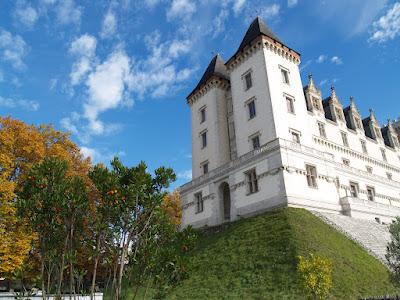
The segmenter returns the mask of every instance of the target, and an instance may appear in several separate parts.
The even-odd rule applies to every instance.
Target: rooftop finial
[[[308,74],[308,78],[310,81],[313,77],[313,76],[310,72],[310,74]]]

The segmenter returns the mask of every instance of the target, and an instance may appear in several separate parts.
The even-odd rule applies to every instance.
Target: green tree
[[[389,267],[392,281],[396,286],[400,287],[400,217],[396,217],[395,221],[391,224],[389,228],[389,232],[391,236],[391,242],[387,245],[387,249],[386,258],[388,262]]]
[[[326,299],[332,286],[332,262],[328,259],[324,258],[311,254],[308,259],[301,256],[298,257],[298,262],[297,269],[301,285],[305,292],[305,294],[313,299]]]

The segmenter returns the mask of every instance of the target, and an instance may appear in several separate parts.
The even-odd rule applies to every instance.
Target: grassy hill
[[[285,208],[260,215],[253,218],[240,220],[216,231],[203,234],[199,241],[198,246],[193,252],[190,267],[190,277],[173,290],[169,295],[168,299],[303,299],[297,283],[296,266],[296,259],[298,255],[306,255],[311,252],[333,260],[333,288],[330,299],[356,299],[360,296],[377,295],[394,293],[395,289],[389,281],[387,270],[380,262],[371,256],[358,245],[304,209]]]

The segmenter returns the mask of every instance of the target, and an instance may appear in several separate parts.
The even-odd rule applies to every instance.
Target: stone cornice
[[[209,80],[197,90],[194,94],[190,95],[187,99],[187,104],[191,105],[195,102],[201,97],[205,95],[208,91],[215,87],[217,87],[227,91],[228,90],[230,86],[230,82],[226,79],[215,75],[213,75]]]
[[[240,52],[231,57],[226,64],[228,71],[229,72],[244,62],[256,52],[264,47],[269,50],[296,64],[300,64],[300,55],[293,50],[274,40],[265,36],[261,36],[256,39],[248,46],[246,47]]]

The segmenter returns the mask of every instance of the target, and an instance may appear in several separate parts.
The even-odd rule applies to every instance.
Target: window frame
[[[295,104],[294,106],[295,99],[294,97],[287,94],[284,94],[284,96],[286,104],[287,112],[293,114],[295,114]]]
[[[301,144],[301,132],[297,130],[293,129],[289,129],[290,134],[292,138],[291,141],[297,144]],[[294,136],[297,136],[297,140],[294,140]]]
[[[202,149],[206,148],[208,143],[207,138],[207,130],[202,130],[204,131],[200,132],[200,135],[199,133],[201,140],[201,149]]]
[[[255,118],[257,114],[256,110],[256,106],[255,99],[253,98],[251,99],[247,102],[246,103],[248,114],[248,120],[254,119]],[[252,111],[254,111],[254,113],[252,116]],[[253,106],[253,110],[251,109]]]
[[[203,162],[200,165],[203,175],[207,174],[209,171],[209,161],[207,160]]]
[[[360,140],[361,146],[363,154],[366,154],[367,156],[368,152],[367,145],[365,140],[361,139]]]
[[[345,147],[349,147],[348,134],[346,132],[342,131],[341,132],[342,142]]]
[[[244,91],[248,91],[251,87],[253,87],[252,70],[253,69],[250,69],[243,73],[241,77],[243,82]],[[249,76],[250,80],[250,86],[248,86],[247,76]]]
[[[319,132],[319,136],[325,139],[327,139],[327,137],[325,123],[321,122],[322,121],[317,121],[318,128]]]
[[[385,149],[384,148],[380,148],[381,153],[383,161],[387,162],[388,161],[387,158],[387,154]]]
[[[249,138],[249,139],[251,142],[252,150],[256,150],[260,148],[261,146],[260,137],[260,133],[258,133],[251,135]],[[257,139],[258,141],[258,147],[255,147],[254,140]]]
[[[194,194],[195,200],[196,209],[195,213],[198,214],[203,212],[204,210],[204,200],[202,195],[202,191],[201,191]]]
[[[346,158],[342,158],[342,163],[346,166],[350,166],[350,160]]]
[[[359,184],[357,182],[351,181],[349,182],[350,192],[350,196],[353,198],[358,198],[359,196],[360,189],[359,188]],[[353,185],[355,188],[355,196],[353,196],[352,187]]]
[[[246,188],[246,195],[250,195],[258,192],[259,190],[258,179],[257,175],[256,170],[257,169],[253,168],[249,170],[248,169],[245,173],[244,171],[245,176]]]
[[[202,106],[199,110],[200,118],[200,124],[204,123],[206,120],[206,106]]]
[[[306,176],[308,187],[316,189],[318,189],[318,181],[317,183],[318,175],[317,168],[315,165],[311,164],[305,164],[306,170]],[[312,174],[313,172],[308,172],[312,170],[314,170],[314,172],[316,174]]]
[[[376,191],[375,192],[375,187],[371,186],[366,186],[367,193],[367,197],[368,201],[375,201]],[[372,193],[370,196],[370,193],[368,192],[372,191]],[[371,198],[373,199],[370,199],[370,198],[371,195],[372,197]]]
[[[289,76],[290,74],[290,70],[280,65],[279,64],[279,68],[281,73],[282,82],[285,84],[290,85],[290,80]]]

